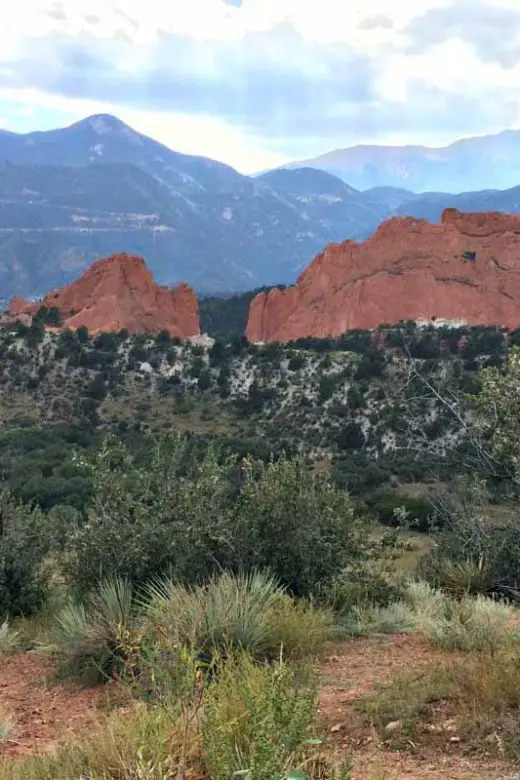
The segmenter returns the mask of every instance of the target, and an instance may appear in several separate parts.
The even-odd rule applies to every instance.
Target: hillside
[[[50,504],[70,500],[57,494],[74,490],[76,471],[67,464],[72,446],[92,446],[102,432],[112,431],[133,441],[147,431],[190,431],[196,436],[215,438],[235,452],[250,452],[267,457],[272,451],[303,452],[333,468],[335,478],[355,492],[367,492],[396,478],[415,481],[450,473],[454,457],[459,462],[460,427],[455,415],[427,391],[422,380],[410,377],[410,357],[418,374],[456,398],[473,387],[477,367],[501,363],[506,344],[503,331],[492,328],[418,328],[411,323],[380,332],[385,348],[378,349],[370,332],[353,332],[336,341],[308,340],[286,346],[253,347],[237,336],[209,347],[169,339],[164,333],[156,338],[105,333],[90,339],[86,331],[46,333],[37,322],[30,328],[17,323],[0,329],[0,418],[2,426],[0,467],[19,492]]]
[[[508,509],[499,496],[512,494],[506,475],[494,475],[483,517],[482,486],[458,478],[483,473],[482,449],[473,449],[466,394],[486,391],[479,367],[504,365],[508,344],[520,344],[520,333],[490,328],[417,327],[414,323],[344,334],[341,338],[255,347],[236,337],[204,345],[169,338],[103,333],[92,338],[84,328],[47,333],[37,320],[29,327],[17,322],[0,329],[0,467],[2,474],[0,556],[6,575],[2,580],[2,745],[5,780],[17,780],[31,773],[40,778],[119,777],[150,776],[149,767],[187,767],[203,780],[217,777],[206,755],[219,757],[221,779],[235,773],[237,733],[262,769],[268,745],[279,746],[279,734],[295,733],[308,753],[271,758],[266,778],[282,777],[289,761],[311,780],[376,780],[406,776],[434,780],[513,780],[518,745],[517,680],[519,609],[496,599],[495,582],[509,595],[518,592],[518,530],[504,520]],[[244,713],[245,737],[237,729],[236,711]],[[490,576],[480,562],[488,554],[494,568]],[[183,758],[178,745],[196,745]],[[436,584],[443,574],[446,592]]]
[[[506,189],[517,185],[520,180],[520,130],[507,130],[497,134],[463,139],[443,147],[363,145],[328,152],[315,158],[292,163],[283,167],[288,168],[311,167],[326,171],[338,177],[359,190],[383,187],[404,188],[416,192],[438,191],[452,193],[471,190],[496,189]]]

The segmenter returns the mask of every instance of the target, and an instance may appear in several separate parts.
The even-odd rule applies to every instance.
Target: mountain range
[[[292,283],[314,255],[328,243],[369,237],[381,221],[397,213],[436,220],[446,205],[473,211],[500,210],[520,213],[520,188],[453,195],[443,191],[418,194],[402,186],[395,187],[382,177],[380,184],[363,192],[330,172],[307,166],[274,170],[255,177],[244,176],[229,166],[203,157],[180,154],[129,127],[111,115],[95,115],[62,129],[24,134],[0,131],[0,300],[15,295],[34,297],[74,280],[95,259],[124,251],[144,256],[157,282],[171,285],[185,280],[200,293],[222,293]],[[480,165],[475,164],[477,172],[487,176]]]
[[[360,145],[328,152],[312,159],[290,163],[282,167],[289,169],[309,167],[325,171],[338,177],[352,186],[363,191],[377,187],[388,187],[405,188],[414,192],[438,191],[452,193],[491,188],[506,189],[516,186],[520,181],[520,130],[506,130],[496,134],[462,139],[443,147],[407,146]]]

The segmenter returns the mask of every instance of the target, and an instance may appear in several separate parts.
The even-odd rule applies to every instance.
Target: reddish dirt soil
[[[437,739],[411,750],[394,750],[380,738],[374,729],[364,723],[355,706],[356,701],[373,692],[381,685],[389,683],[394,675],[425,667],[439,660],[447,660],[447,655],[431,649],[415,635],[350,640],[330,647],[323,662],[323,685],[320,707],[338,758],[351,752],[354,760],[353,780],[476,780],[492,780],[513,774],[514,766],[490,759],[464,758],[460,744],[441,745]],[[34,652],[10,657],[0,657],[0,722],[6,714],[10,722],[8,739],[0,743],[0,756],[20,757],[49,750],[67,735],[80,737],[94,728],[108,696],[106,686],[88,689],[57,683],[53,678],[53,666],[50,660]]]
[[[399,635],[395,636],[350,640],[329,648],[322,667],[324,685],[320,699],[320,709],[336,747],[338,757],[351,752],[354,763],[353,780],[400,780],[404,778],[411,780],[492,780],[513,774],[516,769],[509,764],[492,759],[464,757],[459,743],[451,743],[448,736],[443,745],[434,739],[427,747],[410,744],[410,750],[395,750],[378,735],[376,731],[365,723],[355,708],[356,701],[374,692],[382,685],[389,683],[394,676],[421,669],[440,661],[449,660],[449,656],[426,645],[417,635]]]
[[[95,720],[104,695],[104,687],[85,689],[57,683],[52,679],[53,665],[49,659],[37,653],[28,652],[23,654],[9,657],[0,656],[0,721],[7,720],[9,728],[7,739],[0,741],[0,756],[17,756],[45,752],[69,733],[83,736]]]

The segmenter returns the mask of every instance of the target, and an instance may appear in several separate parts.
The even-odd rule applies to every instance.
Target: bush
[[[281,596],[281,592],[272,578],[257,573],[238,577],[228,573],[224,573],[207,584],[193,589],[188,589],[169,580],[153,583],[145,589],[145,596],[147,619],[152,626],[161,625],[164,632],[168,635],[173,646],[180,644],[188,647],[202,659],[208,661],[217,654],[240,650],[249,652],[256,657],[264,657],[270,650],[269,627],[266,618],[268,613]]]
[[[305,676],[300,669],[296,672],[281,661],[273,667],[259,667],[254,665],[248,657],[242,657],[239,662],[228,662],[221,671],[219,684],[210,688],[205,698],[201,729],[205,759],[210,777],[214,780],[227,780],[231,777],[245,774],[257,780],[269,780],[283,776],[303,763],[310,751],[309,739],[317,705],[317,679],[309,671]]]
[[[0,490],[0,618],[4,619],[8,616],[29,615],[38,611],[45,599],[47,588],[47,575],[43,565],[49,542],[43,513],[37,508],[31,508],[16,501],[6,489]]]
[[[179,649],[184,648],[189,657],[208,668],[216,662],[237,652],[247,652],[254,660],[263,661],[277,659],[281,651],[288,658],[302,658],[314,655],[329,636],[331,617],[328,612],[294,600],[283,592],[271,577],[260,573],[237,576],[224,572],[204,585],[188,588],[167,579],[155,581],[143,588],[135,603],[128,583],[118,579],[107,580],[83,602],[70,602],[57,616],[44,649],[58,656],[60,671],[64,674],[90,680],[108,678],[115,672],[130,671],[135,680],[140,680],[143,690],[150,692],[151,679],[147,672],[172,678],[168,669],[180,665]]]
[[[266,464],[245,463],[243,482],[236,508],[236,559],[244,570],[267,569],[293,594],[301,596],[309,595],[333,581],[346,565],[366,559],[369,555],[368,546],[361,523],[356,518],[351,500],[345,493],[333,487],[327,477],[310,473],[302,459],[290,461],[282,457],[279,461]]]
[[[330,582],[348,564],[366,559],[372,554],[363,527],[355,516],[352,503],[345,493],[333,487],[323,475],[312,475],[302,458],[289,461],[284,455],[275,462],[243,461],[239,466],[210,446],[198,459],[191,456],[188,438],[150,440],[150,460],[144,466],[118,444],[108,443],[89,465],[94,498],[86,513],[88,522],[79,523],[67,537],[62,566],[79,593],[85,593],[98,582],[99,577],[117,575],[137,584],[168,572],[176,582],[201,583],[221,569],[241,572],[269,569],[278,582],[294,594],[307,595]]]
[[[147,462],[141,462],[118,442],[108,440],[97,455],[83,464],[93,483],[93,499],[86,511],[87,522],[80,523],[69,534],[63,557],[63,567],[77,593],[85,594],[99,582],[100,577],[117,576],[141,585],[155,576],[171,571],[172,576],[183,581],[202,581],[221,565],[225,565],[232,552],[229,516],[229,486],[225,478],[226,468],[218,462],[216,453],[210,449],[198,464],[193,464],[188,438],[149,440],[151,454]]]
[[[384,525],[395,527],[402,523],[399,510],[403,509],[407,527],[414,530],[425,532],[431,530],[434,507],[430,499],[423,496],[418,496],[397,492],[384,492],[373,496],[367,499],[367,503],[377,516],[378,521]]]
[[[340,633],[347,636],[369,636],[383,634],[396,634],[407,633],[415,628],[415,620],[411,609],[405,604],[401,602],[395,602],[385,607],[362,605],[353,607],[344,617],[339,624]]]
[[[476,561],[470,559],[458,561],[447,560],[438,564],[436,580],[442,590],[457,598],[468,595],[488,594],[492,589],[492,574],[488,564],[482,556]]]
[[[469,592],[494,593],[509,599],[518,599],[520,592],[520,528],[514,520],[505,519],[499,523],[488,518],[489,504],[489,495],[487,487],[482,481],[461,479],[452,491],[449,500],[443,504],[443,531],[437,535],[435,548],[422,559],[420,567],[421,576],[437,587],[444,587],[455,593],[465,589]]]
[[[320,608],[302,600],[296,600],[285,593],[267,613],[266,617],[272,654],[282,652],[287,660],[299,660],[317,655],[327,639],[331,637],[333,618],[332,612],[325,608]]]
[[[384,572],[374,566],[368,565],[359,570],[347,571],[335,580],[329,587],[322,589],[320,594],[322,602],[328,606],[337,616],[346,616],[355,608],[368,606],[385,607],[400,599],[403,592],[401,586],[386,576]]]
[[[410,586],[407,593],[407,600],[411,604],[416,616],[416,626],[434,646],[446,651],[486,651],[492,653],[516,640],[516,634],[511,628],[513,610],[506,605],[481,596],[474,598],[466,596],[459,601],[450,598],[424,584]]]
[[[211,682],[196,674],[182,692],[182,696],[165,699],[160,707],[138,703],[106,716],[100,727],[80,742],[64,742],[46,755],[4,760],[2,764],[2,780],[49,780],[86,777],[107,780],[137,779],[164,780],[176,777],[196,777],[202,780],[216,780],[248,775],[255,778],[306,778],[310,780],[350,780],[350,768],[347,759],[336,766],[320,747],[323,741],[317,725],[317,682],[313,669],[293,669],[281,661],[269,666],[258,666],[245,655],[228,660],[217,681]]]

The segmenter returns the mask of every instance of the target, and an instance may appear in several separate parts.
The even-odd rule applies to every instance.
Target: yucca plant
[[[92,680],[109,676],[120,666],[124,652],[123,648],[129,645],[129,634],[135,630],[135,621],[132,588],[127,581],[117,578],[111,578],[101,583],[99,587],[84,604],[72,602],[65,606],[57,616],[47,644],[46,649],[55,653],[61,661],[60,668],[64,673],[76,675]]]
[[[145,622],[149,627],[159,626],[176,642],[197,650],[201,658],[209,661],[215,653],[223,654],[236,650],[246,650],[256,657],[269,653],[271,634],[267,617],[285,594],[272,577],[261,572],[253,572],[249,574],[234,574],[225,572],[214,577],[205,585],[187,589],[170,580],[157,581],[144,588]]]
[[[483,555],[476,560],[454,561],[446,560],[440,566],[438,572],[438,583],[441,588],[457,598],[467,595],[487,594],[491,591],[493,583],[491,570]]]

